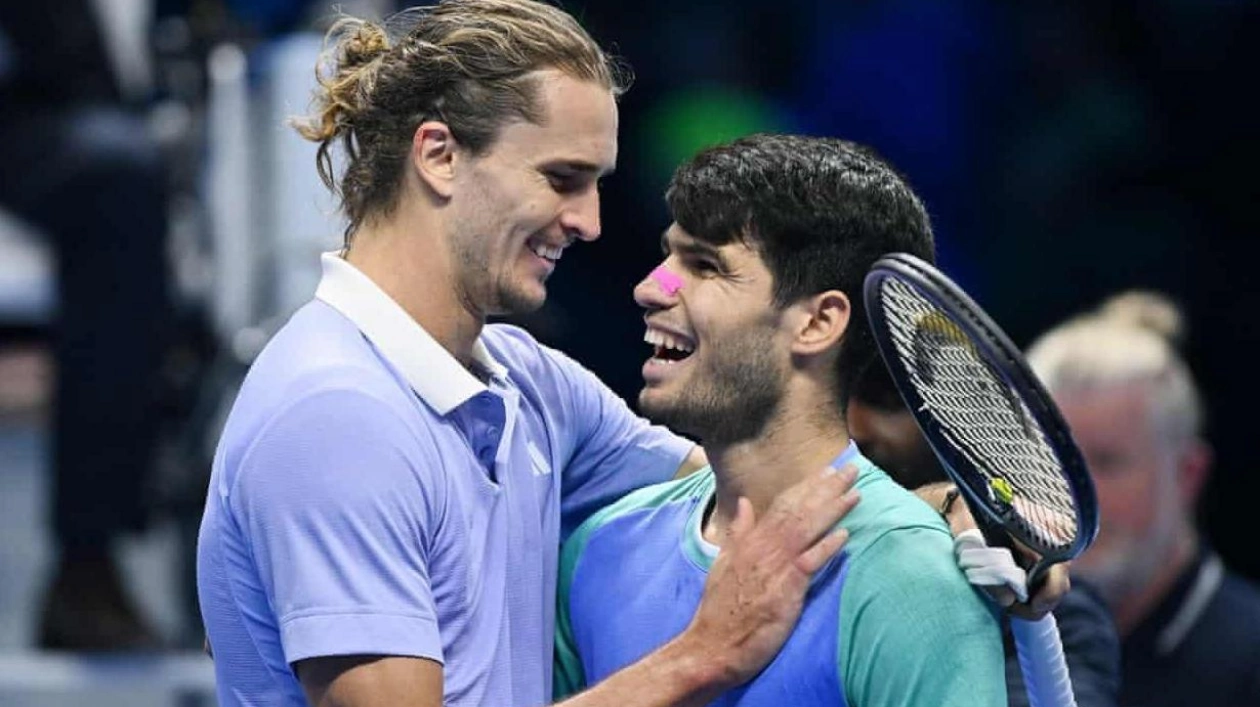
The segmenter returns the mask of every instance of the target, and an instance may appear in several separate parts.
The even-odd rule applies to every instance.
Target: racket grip
[[[1062,644],[1054,616],[1048,613],[1041,619],[1033,621],[1012,617],[1010,621],[1019,661],[1031,707],[1076,707],[1071,681],[1064,657]]]

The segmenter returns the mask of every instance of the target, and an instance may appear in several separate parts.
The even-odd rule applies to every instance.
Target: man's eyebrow
[[[546,162],[542,165],[543,169],[561,169],[578,174],[587,174],[599,177],[605,177],[615,172],[615,166],[608,167],[581,159],[557,159]]]
[[[719,249],[706,242],[690,238],[671,246],[668,231],[661,235],[661,244],[662,252],[667,255],[674,251],[682,254],[708,257],[714,259],[719,266],[726,267],[726,261]]]

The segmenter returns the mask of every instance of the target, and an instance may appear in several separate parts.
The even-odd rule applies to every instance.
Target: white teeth
[[[562,257],[563,247],[551,246],[544,244],[530,244],[529,247],[532,252],[542,258],[553,261],[557,261]]]
[[[694,351],[694,346],[685,340],[663,331],[652,329],[647,329],[644,336],[644,341],[651,345],[676,350],[687,353]]]

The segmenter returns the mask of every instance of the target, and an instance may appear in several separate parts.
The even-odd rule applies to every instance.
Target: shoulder
[[[934,555],[947,554],[952,561],[952,537],[946,524],[939,514],[926,503],[891,479],[886,473],[864,458],[860,458],[857,463],[860,472],[854,487],[861,493],[861,500],[841,523],[850,531],[850,540],[845,552],[852,558],[860,558],[877,545],[883,550],[893,545],[901,553],[916,555]]]
[[[637,489],[611,505],[606,510],[612,515],[621,515],[635,510],[660,507],[674,502],[708,496],[714,489],[715,481],[711,466],[683,477]]]
[[[1223,645],[1231,645],[1241,651],[1246,645],[1252,654],[1260,657],[1260,587],[1240,575],[1226,569],[1216,596],[1209,608],[1205,623],[1209,629]]]
[[[337,311],[318,299],[302,307],[270,340],[251,366],[242,387],[239,402],[256,402],[272,409],[281,407],[288,401],[302,398],[305,394],[332,389],[362,392],[366,395],[395,404],[408,400],[407,385],[353,324]]]
[[[294,474],[353,469],[357,477],[366,481],[384,464],[393,469],[403,465],[423,470],[438,446],[425,422],[423,410],[408,386],[348,321],[349,331],[342,329],[340,314],[316,301],[302,309],[272,340],[256,360],[242,386],[222,434],[218,455],[224,471],[221,481],[234,486],[245,469],[265,468],[265,479],[275,480]]]
[[[483,330],[481,340],[494,359],[506,368],[519,384],[544,386],[558,383],[561,378],[568,385],[573,385],[584,373],[594,380],[594,376],[587,369],[563,352],[540,342],[526,330],[518,326],[501,323],[488,324]]]
[[[842,523],[850,532],[850,540],[845,550],[847,567],[842,604],[859,613],[862,607],[872,603],[887,606],[894,614],[908,617],[916,612],[931,616],[945,606],[988,617],[989,609],[984,599],[970,586],[955,560],[951,533],[937,512],[913,494],[903,489],[876,467],[863,459],[859,464],[859,478],[856,485],[863,495],[861,501]]]
[[[251,368],[251,377],[266,377],[293,388],[295,394],[312,389],[335,388],[354,389],[391,404],[410,402],[413,398],[409,384],[353,323],[338,311],[320,300],[314,300],[299,310],[268,344]]]
[[[387,375],[378,370],[345,363],[316,366],[297,366],[277,377],[261,382],[255,377],[255,386],[249,380],[242,388],[222,436],[222,450],[228,454],[249,455],[261,446],[283,444],[299,447],[323,447],[341,442],[370,453],[369,441],[390,438],[395,442],[417,438],[420,430],[418,406],[411,404]]]
[[[356,495],[382,489],[403,490],[415,475],[427,475],[434,466],[436,447],[426,443],[419,424],[404,414],[395,403],[364,389],[324,384],[292,396],[259,419],[254,430],[225,438],[225,465],[230,471],[229,484],[253,487],[280,485],[276,493],[294,493],[301,488],[301,496],[329,490]]]
[[[520,366],[530,366],[559,352],[541,343],[531,334],[519,326],[502,323],[494,323],[485,325],[481,334],[481,340],[491,354],[502,364],[514,371]]]
[[[426,544],[445,516],[451,492],[449,475],[444,473],[444,448],[419,424],[401,414],[396,406],[367,391],[339,386],[325,386],[296,396],[260,423],[256,432],[222,446],[212,482],[226,512],[257,542],[266,542],[288,532],[300,537],[342,538],[337,543],[365,534],[390,538],[401,532]]]

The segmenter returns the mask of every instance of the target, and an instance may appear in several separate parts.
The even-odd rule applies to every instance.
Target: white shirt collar
[[[323,274],[315,296],[347,317],[403,375],[416,393],[440,414],[444,415],[487,388],[446,350],[397,303],[368,277],[336,252],[322,254],[321,261]],[[478,337],[471,352],[473,360],[495,378],[505,378],[508,370],[496,361]]]

